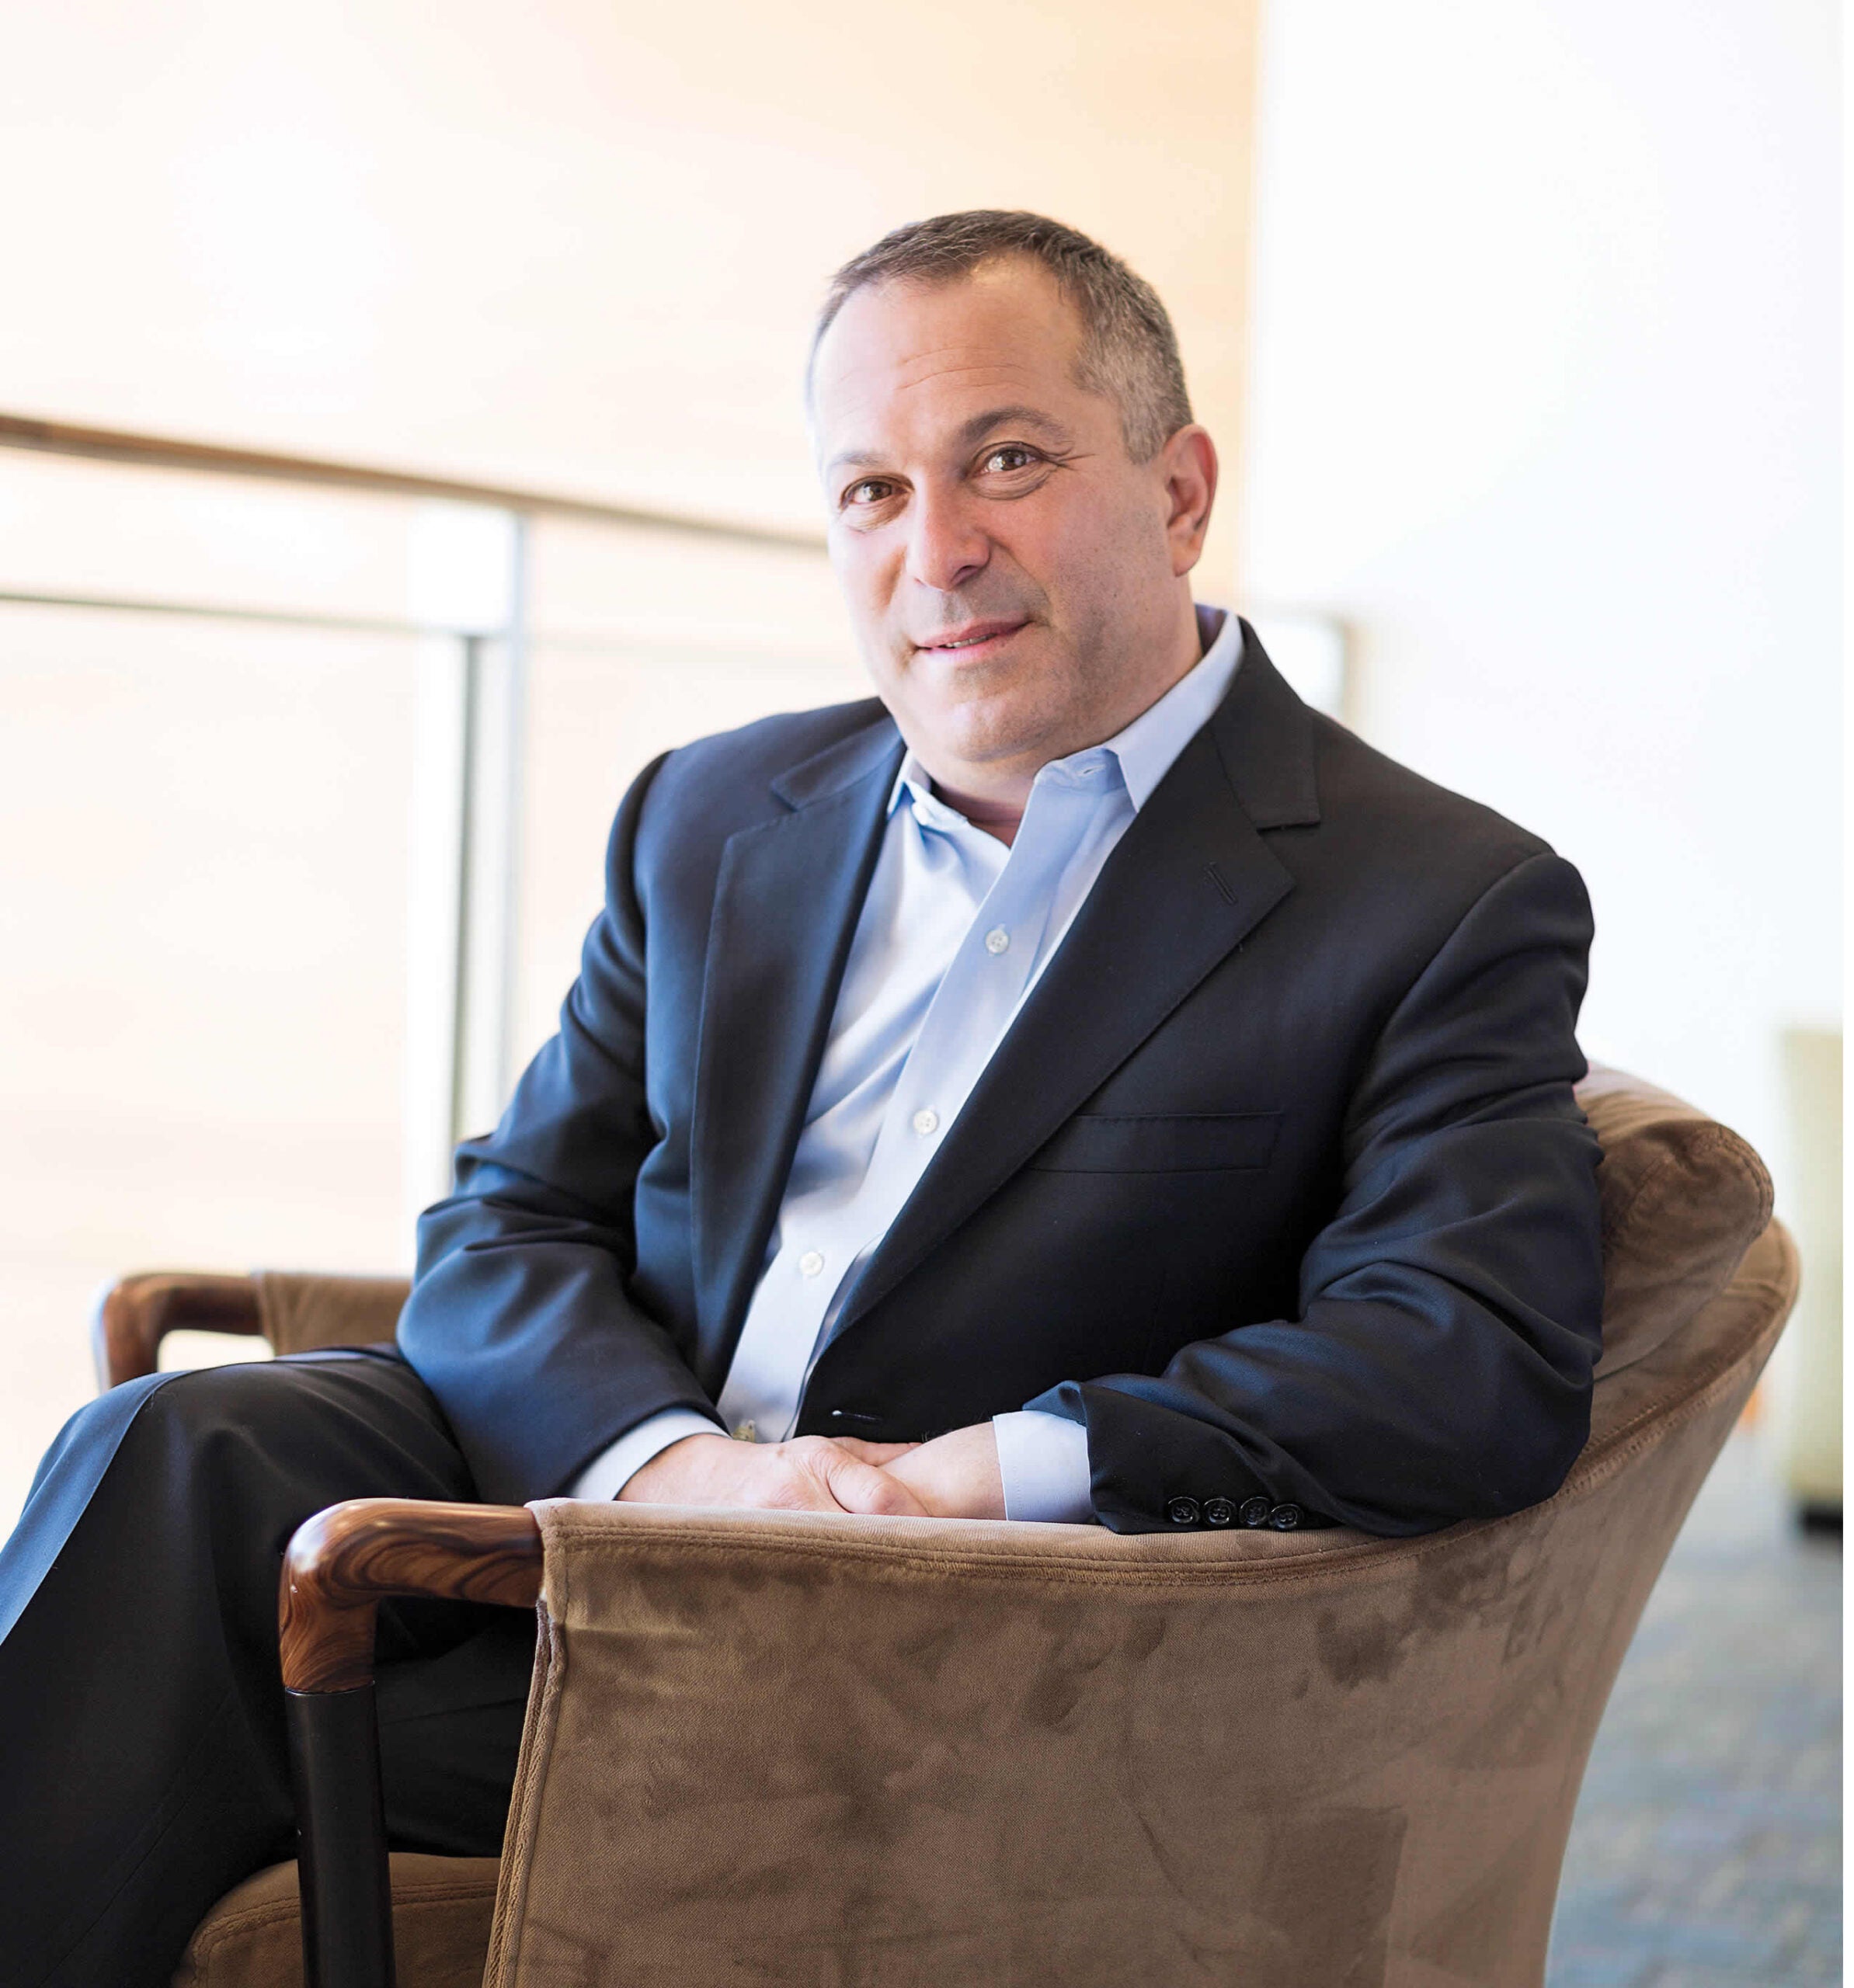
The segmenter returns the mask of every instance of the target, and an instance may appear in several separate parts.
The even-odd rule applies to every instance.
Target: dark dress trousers
[[[1533,836],[1394,764],[1299,701],[1250,633],[1230,693],[1141,809],[905,1208],[863,1269],[808,1378],[800,1432],[921,1438],[1029,1405],[1086,1423],[1096,1515],[1119,1531],[1212,1522],[1246,1506],[1399,1534],[1523,1507],[1555,1489],[1584,1443],[1601,1305],[1595,1143],[1572,1099],[1591,916],[1577,874]],[[893,724],[874,700],[769,721],[673,752],[645,771],[622,806],[610,846],[607,900],[560,1019],[495,1133],[461,1149],[455,1195],[427,1213],[400,1345],[443,1408],[485,1496],[517,1501],[550,1494],[627,1428],[664,1408],[709,1408],[722,1385],[776,1217],[903,750]]]
[[[1250,634],[1233,690],[1138,814],[912,1197],[863,1269],[809,1376],[800,1428],[879,1438],[926,1437],[1028,1404],[1086,1423],[1095,1512],[1111,1527],[1341,1522],[1399,1534],[1523,1507],[1555,1489],[1584,1441],[1601,1303],[1595,1142],[1571,1100],[1590,916],[1577,874],[1534,836],[1397,766],[1298,701]],[[766,1253],[901,755],[893,725],[875,702],[768,721],[659,759],[625,798],[611,839],[608,895],[561,1020],[494,1133],[461,1149],[455,1194],[427,1214],[399,1346],[131,1382],[79,1411],[48,1455],[0,1563],[0,1984],[161,1988],[196,1921],[231,1883],[293,1849],[274,1620],[278,1558],[294,1526],[326,1503],[366,1494],[519,1501],[558,1493],[605,1445],[659,1409],[712,1405]],[[511,1612],[404,1603],[383,1610],[380,1691],[390,1835],[402,1847],[492,1853],[498,1847],[528,1680],[532,1624]]]

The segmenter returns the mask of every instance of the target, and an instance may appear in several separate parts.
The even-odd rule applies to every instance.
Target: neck
[[[935,794],[972,824],[1010,847],[1021,822],[1029,792],[1027,782],[1021,798],[1000,799],[959,791],[935,777],[933,782]]]

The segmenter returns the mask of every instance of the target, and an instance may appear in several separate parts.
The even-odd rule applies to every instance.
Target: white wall
[[[1838,10],[1827,0],[1694,7],[1682,0],[1271,0],[1263,39],[1249,441],[1241,530],[1248,591],[1343,611],[1362,631],[1356,721],[1374,743],[1545,833],[1584,871],[1599,923],[1584,1033],[1588,1048],[1679,1090],[1737,1126],[1781,1168],[1779,1027],[1838,1017],[1840,320]]]

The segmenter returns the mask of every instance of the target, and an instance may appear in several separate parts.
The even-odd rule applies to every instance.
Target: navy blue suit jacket
[[[1301,703],[1249,632],[1232,692],[1142,808],[920,1183],[858,1278],[804,1392],[800,1431],[916,1439],[1031,1405],[1086,1423],[1096,1514],[1116,1530],[1147,1529],[1259,1497],[1378,1533],[1413,1533],[1532,1503],[1555,1489],[1585,1441],[1601,1302],[1595,1144],[1571,1097],[1591,919],[1577,874],[1534,836],[1403,769]],[[605,1444],[661,1409],[711,1406],[722,1384],[778,1209],[902,752],[894,724],[875,700],[770,719],[666,755],[639,777],[617,816],[607,895],[560,1020],[494,1132],[459,1149],[455,1194],[426,1215],[401,1347],[441,1402],[486,1500],[554,1495]]]

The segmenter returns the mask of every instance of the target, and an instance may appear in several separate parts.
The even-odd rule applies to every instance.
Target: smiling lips
[[[989,652],[1028,624],[1027,618],[1011,620],[993,620],[973,623],[948,632],[934,639],[914,645],[920,652],[963,657]]]

